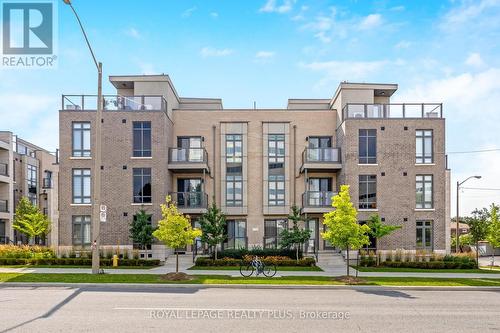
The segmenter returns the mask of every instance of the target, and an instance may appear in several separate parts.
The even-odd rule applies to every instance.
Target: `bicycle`
[[[256,270],[256,277],[261,273],[267,277],[272,277],[277,273],[276,265],[272,264],[265,265],[257,256],[255,256],[250,263],[246,264],[244,261],[240,265],[240,274],[244,277],[250,277]]]

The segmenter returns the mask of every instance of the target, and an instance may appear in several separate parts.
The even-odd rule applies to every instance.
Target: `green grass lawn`
[[[272,285],[340,285],[343,283],[333,280],[333,277],[323,276],[319,277],[291,276],[274,278],[256,277],[249,278],[211,275],[195,275],[193,280],[182,282],[175,282],[162,280],[161,275],[145,274],[108,274],[102,275],[80,274],[71,274],[67,273],[57,274],[15,273],[0,273],[0,282],[51,282],[74,283],[138,283],[171,284],[179,283],[186,284],[201,284],[205,285],[216,284],[249,284]],[[374,277],[372,278],[363,278],[367,285],[392,286],[495,286],[500,287],[500,279],[473,279],[463,278],[459,279],[433,278],[387,277]]]
[[[410,268],[403,268],[381,267],[360,267],[357,269],[361,272],[404,272],[427,273],[483,273],[500,274],[500,270],[478,269],[432,269]],[[350,266],[355,269],[356,269],[356,266]]]
[[[0,265],[0,268],[58,268],[56,269],[65,268],[69,268],[90,269],[91,267],[92,266],[70,265]],[[101,268],[106,269],[151,269],[159,266],[119,266],[115,268],[106,266],[101,266]]]
[[[322,269],[316,266],[308,266],[304,267],[296,266],[277,266],[277,272],[282,271],[323,271]],[[222,270],[235,271],[239,271],[239,266],[193,266],[188,269],[191,270]]]

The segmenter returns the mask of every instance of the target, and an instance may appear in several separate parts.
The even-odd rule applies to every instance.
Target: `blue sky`
[[[340,80],[398,83],[400,88],[392,100],[412,102],[443,102],[447,125],[447,152],[500,149],[500,113],[497,107],[500,94],[500,0],[452,1],[350,1],[259,0],[246,1],[84,0],[72,0],[83,21],[98,58],[104,63],[104,75],[166,73],[170,75],[179,93],[187,97],[221,97],[225,107],[251,107],[256,100],[258,107],[284,107],[288,98],[331,98]],[[0,70],[0,129],[12,131],[49,149],[54,149],[58,144],[58,112],[61,94],[95,93],[96,79],[95,70],[76,22],[69,9],[60,0],[58,9],[59,47],[59,67],[54,70]],[[474,174],[482,174],[483,180],[469,182],[468,187],[500,188],[500,151],[470,154],[450,154],[449,160],[454,182]],[[462,194],[462,213],[469,213],[473,208],[500,202],[500,191],[466,190]],[[105,92],[114,93],[106,81]]]

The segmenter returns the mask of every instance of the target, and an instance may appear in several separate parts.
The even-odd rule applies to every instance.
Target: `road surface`
[[[367,287],[354,289],[233,289],[211,288],[148,287],[112,286],[66,287],[45,286],[41,287],[10,286],[0,284],[0,332],[177,332],[399,332],[484,332],[500,330],[500,290],[428,290]]]

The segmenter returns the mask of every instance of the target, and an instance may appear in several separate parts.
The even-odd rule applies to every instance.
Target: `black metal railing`
[[[338,194],[336,192],[328,191],[308,191],[302,194],[302,207],[332,207],[332,197]]]
[[[11,242],[9,237],[7,236],[0,236],[0,244],[10,244]]]
[[[344,106],[342,114],[343,114],[343,119],[362,118],[442,118],[443,116],[441,103],[405,103],[383,104],[348,103]]]
[[[206,148],[169,148],[169,163],[206,163],[208,158]]]
[[[8,172],[9,171],[8,168],[8,164],[6,163],[0,163],[0,175],[4,176],[8,176],[9,175]]]
[[[170,197],[171,195],[172,200],[176,202],[179,209],[203,208],[207,208],[208,202],[208,194],[201,192],[170,192]]]
[[[222,244],[222,248],[223,250],[230,249],[247,249],[248,247],[248,237],[244,236],[240,237],[233,237],[229,238]]]
[[[42,181],[42,188],[45,189],[51,189],[53,184],[52,183],[52,179],[50,178],[43,178]]]
[[[0,212],[7,213],[9,212],[8,200],[0,200]]]
[[[119,95],[104,95],[102,109],[105,111],[167,111],[167,103],[163,96],[157,95],[124,96]],[[62,101],[61,110],[80,111],[93,111],[97,110],[97,95],[62,95]]]
[[[306,148],[303,152],[302,156],[303,162],[314,163],[340,163],[341,159],[340,148],[333,148]]]

